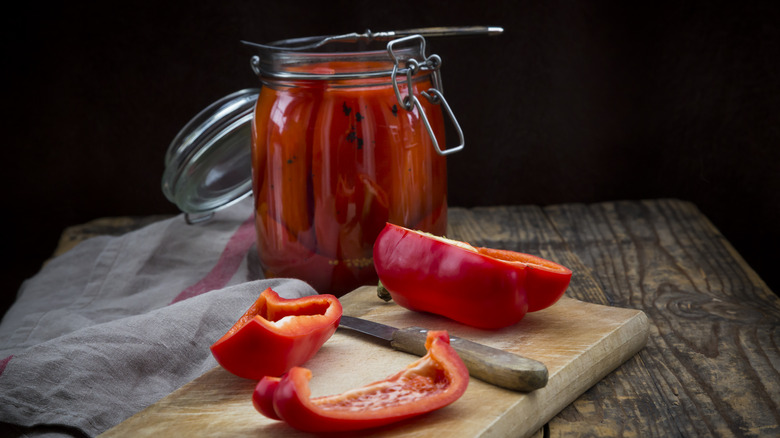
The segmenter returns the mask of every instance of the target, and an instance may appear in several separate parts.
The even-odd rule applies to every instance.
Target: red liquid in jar
[[[266,277],[291,277],[307,281],[317,292],[342,295],[361,285],[377,283],[372,259],[373,243],[386,222],[441,235],[445,234],[447,213],[446,159],[437,153],[417,110],[407,111],[398,102],[389,78],[374,79],[265,81],[256,106],[253,124],[252,163],[259,259]],[[429,75],[418,75],[413,82],[413,94],[419,98],[440,145],[445,145],[441,109],[419,94],[432,87]],[[329,63],[311,68],[332,71],[339,66]],[[409,93],[405,85],[400,85],[401,96]]]

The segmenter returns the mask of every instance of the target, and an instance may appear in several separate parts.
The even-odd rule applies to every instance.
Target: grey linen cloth
[[[0,436],[97,436],[217,365],[208,347],[224,334],[268,286],[288,299],[317,293],[305,283],[289,279],[262,279],[257,263],[251,198],[220,212],[206,224],[188,225],[181,215],[118,237],[101,236],[89,239],[48,263],[39,273],[22,284],[16,301],[0,322]]]

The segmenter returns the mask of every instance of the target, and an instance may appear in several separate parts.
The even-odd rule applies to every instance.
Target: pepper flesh
[[[380,280],[396,303],[411,310],[435,313],[474,327],[496,330],[517,323],[530,311],[542,310],[558,301],[568,286],[572,273],[569,269],[556,263],[531,255],[505,250],[475,247],[466,243],[423,233],[388,223],[378,237],[374,247],[374,264]]]
[[[284,299],[268,287],[229,331],[211,346],[212,354],[220,365],[228,371],[240,377],[257,380],[267,376],[279,376],[293,367],[304,363],[311,358],[332,335],[336,331],[342,315],[342,306],[334,295],[316,295],[293,299]]]
[[[479,253],[514,265],[516,269],[526,270],[524,287],[528,304],[528,312],[535,312],[546,308],[554,304],[562,297],[570,282],[572,272],[568,268],[548,260],[533,255],[506,250],[481,247],[474,247]]]
[[[449,343],[449,334],[445,331],[429,331],[426,340],[427,354],[397,373],[383,380],[336,395],[310,398],[309,381],[313,375],[307,368],[295,367],[282,377],[266,377],[259,382],[253,395],[253,404],[258,411],[269,418],[284,421],[294,428],[308,432],[333,432],[366,429],[396,422],[426,413],[447,406],[462,396],[468,386],[469,376],[467,368]]]

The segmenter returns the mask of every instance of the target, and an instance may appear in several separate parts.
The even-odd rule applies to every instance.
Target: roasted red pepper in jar
[[[438,314],[471,326],[487,329],[497,329],[517,323],[529,312],[541,310],[557,302],[564,293],[573,273],[562,265],[531,255],[505,250],[475,247],[465,243],[412,230],[388,223],[378,237],[374,249],[374,262],[380,281],[396,303],[408,309]]]
[[[293,299],[282,299],[273,289],[267,288],[256,301],[226,334],[211,346],[211,352],[219,364],[228,371],[240,377],[257,380],[267,376],[280,376],[291,368],[302,364],[309,360],[332,335],[336,331],[342,315],[342,306],[334,295],[316,295]]]
[[[377,283],[371,252],[374,242],[387,221],[441,234],[446,230],[446,159],[437,153],[417,109],[407,111],[400,106],[389,77],[352,79],[317,80],[265,78],[253,118],[252,161],[259,259],[266,277],[293,277],[307,281],[319,292],[340,296],[360,285]],[[387,61],[355,62],[303,62],[294,73],[324,73],[387,70]],[[444,144],[444,123],[440,107],[423,98],[421,102],[439,143]],[[417,74],[414,79],[411,92],[418,96],[433,86],[429,74]],[[405,96],[409,91],[404,83],[400,89]]]
[[[295,367],[282,377],[266,377],[259,382],[253,395],[253,404],[258,411],[269,418],[284,421],[294,428],[304,431],[318,433],[357,430],[385,425],[423,414],[449,405],[462,396],[468,386],[469,376],[467,368],[449,343],[449,334],[445,331],[428,331],[426,343],[427,354],[396,374],[377,382],[336,395],[310,398],[309,380],[313,377],[311,371],[305,368]]]

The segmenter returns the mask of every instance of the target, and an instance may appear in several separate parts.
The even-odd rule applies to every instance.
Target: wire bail
[[[443,95],[440,77],[438,73],[441,65],[441,58],[437,55],[425,56],[425,38],[419,34],[400,38],[389,41],[387,45],[387,51],[394,65],[391,75],[393,86],[397,101],[405,110],[410,111],[417,109],[436,150],[441,155],[447,155],[461,150],[466,146],[462,130],[452,110]],[[458,146],[445,149],[441,148],[420,101],[413,93],[412,78],[417,72],[423,70],[433,71],[433,87],[421,93],[431,103],[443,106],[459,137],[459,142]],[[403,68],[399,67],[400,61],[393,50],[395,45],[409,42],[419,40],[420,52],[425,59],[421,62],[413,58],[407,59]],[[397,78],[399,74],[406,77],[407,95],[402,97]]]

